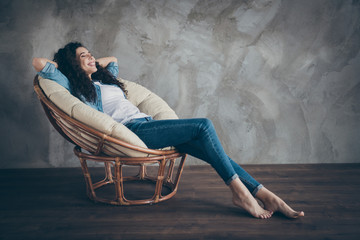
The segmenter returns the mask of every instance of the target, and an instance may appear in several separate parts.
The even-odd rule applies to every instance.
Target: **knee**
[[[204,130],[208,130],[209,129],[214,128],[213,124],[211,120],[207,118],[200,118],[200,125]]]

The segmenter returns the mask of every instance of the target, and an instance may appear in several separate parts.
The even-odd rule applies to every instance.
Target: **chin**
[[[90,74],[92,74],[96,72],[97,72],[98,69],[96,68],[94,69],[89,70]]]

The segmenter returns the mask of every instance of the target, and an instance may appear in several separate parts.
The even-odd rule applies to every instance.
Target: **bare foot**
[[[256,218],[266,219],[271,217],[272,216],[272,212],[269,211],[262,208],[253,197],[251,194],[248,196],[244,196],[240,197],[235,195],[233,197],[233,204],[244,209],[249,213]]]
[[[236,179],[231,182],[230,187],[233,193],[233,204],[244,209],[253,216],[257,218],[266,219],[271,217],[272,216],[272,212],[264,209],[260,206],[256,200],[247,189],[239,179]]]
[[[266,210],[273,212],[279,212],[285,215],[286,217],[291,218],[295,218],[302,217],[305,215],[303,211],[296,211],[294,210],[289,206],[280,198],[270,191],[264,187],[260,189],[256,195],[256,197],[260,199],[263,203]]]

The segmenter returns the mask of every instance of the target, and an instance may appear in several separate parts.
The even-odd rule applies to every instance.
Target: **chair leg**
[[[79,157],[79,158],[81,165],[85,180],[86,184],[86,188],[88,197],[91,199],[95,200],[96,199],[96,195],[92,182],[91,178],[85,158]]]
[[[175,188],[174,189],[175,193],[177,191],[178,185],[183,171],[184,163],[185,165],[186,156],[188,155],[183,155],[181,158],[180,164],[179,164],[177,173],[174,183]]]
[[[175,161],[177,159],[170,159],[169,162],[170,162],[169,165],[167,175],[165,182],[172,183],[173,183],[172,179],[173,177],[173,173]]]
[[[164,175],[166,164],[166,159],[164,159],[159,161],[159,165],[158,176],[156,182],[155,192],[154,197],[154,203],[158,203],[161,196],[162,188],[163,187]]]
[[[105,178],[104,180],[108,182],[113,182],[113,177],[111,167],[111,163],[107,162],[104,163],[105,167]]]
[[[124,187],[123,180],[124,182],[123,173],[123,165],[118,161],[116,161],[115,164],[115,178],[114,183],[116,195],[116,201],[121,205],[130,205],[129,203],[124,196]]]
[[[144,180],[147,174],[146,172],[146,168],[145,164],[140,164],[140,167],[138,176],[140,180]]]

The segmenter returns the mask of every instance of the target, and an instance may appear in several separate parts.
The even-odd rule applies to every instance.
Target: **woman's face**
[[[76,49],[76,57],[80,64],[80,66],[91,79],[91,74],[97,71],[96,65],[95,63],[95,59],[92,55],[87,49],[83,47],[80,47]]]

